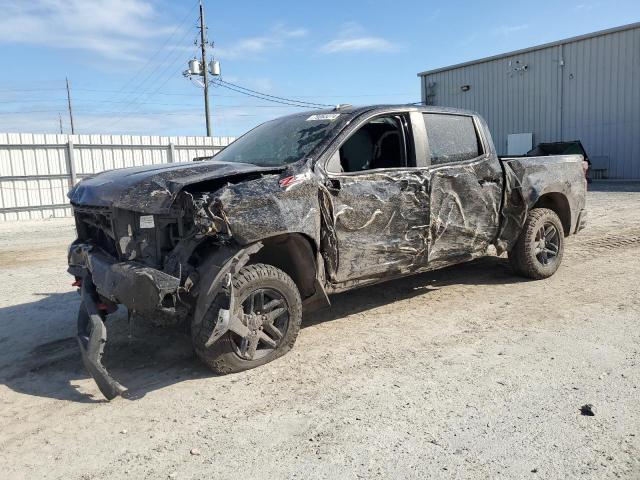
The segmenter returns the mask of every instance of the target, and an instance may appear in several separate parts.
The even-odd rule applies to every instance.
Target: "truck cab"
[[[495,241],[500,227],[500,212],[504,180],[503,169],[480,117],[472,113],[445,109],[415,110],[388,109],[361,116],[327,152],[325,162],[319,162],[316,167],[325,180],[332,199],[335,217],[334,225],[340,262],[330,278],[338,283],[420,271],[466,260],[484,253],[489,245]]]

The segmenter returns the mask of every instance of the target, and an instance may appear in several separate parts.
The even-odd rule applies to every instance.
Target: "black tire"
[[[531,210],[526,220],[522,231],[514,247],[508,254],[510,262],[516,274],[529,278],[537,280],[548,278],[555,273],[561,264],[564,246],[564,232],[562,223],[554,211],[544,208],[536,208]],[[549,237],[541,236],[542,231],[548,232]],[[540,245],[545,245],[541,249]]]
[[[263,355],[258,358],[248,359],[242,357],[238,346],[239,336],[229,331],[211,346],[205,346],[215,326],[221,306],[221,299],[217,297],[198,328],[192,328],[192,337],[196,353],[201,360],[216,373],[223,374],[232,373],[254,368],[274,360],[291,350],[296,340],[302,320],[302,302],[298,288],[291,278],[283,271],[273,266],[265,264],[254,264],[243,267],[232,279],[236,298],[237,305],[242,304],[242,299],[257,291],[269,291],[278,293],[285,302],[286,314],[286,330],[281,332],[282,336],[278,341],[276,347],[267,351],[262,351]]]

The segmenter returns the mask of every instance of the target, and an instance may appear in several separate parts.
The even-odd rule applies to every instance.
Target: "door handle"
[[[493,183],[498,184],[499,182],[500,181],[494,178],[481,178],[483,179],[478,179],[478,183],[482,186],[487,183]]]
[[[339,179],[333,178],[328,178],[325,183],[326,186],[329,191],[333,192],[337,192],[341,190],[341,184]]]

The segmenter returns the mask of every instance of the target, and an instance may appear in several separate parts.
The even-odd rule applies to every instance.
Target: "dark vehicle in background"
[[[484,120],[473,112],[418,106],[347,107],[292,115],[259,125],[210,160],[194,163],[149,166],[104,172],[79,183],[69,194],[75,213],[78,237],[69,249],[69,268],[82,294],[78,337],[84,361],[105,396],[110,399],[126,390],[103,369],[101,358],[106,338],[105,317],[122,303],[132,314],[163,325],[188,321],[197,355],[218,373],[236,372],[268,363],[291,349],[299,332],[303,311],[330,305],[330,294],[471,260],[492,251],[507,252],[516,274],[539,280],[553,275],[561,263],[565,238],[584,228],[586,187],[582,155],[499,158]]]

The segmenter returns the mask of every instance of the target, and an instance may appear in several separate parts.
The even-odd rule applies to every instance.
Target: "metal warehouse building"
[[[601,177],[616,179],[640,179],[640,22],[620,27],[420,73],[423,102],[429,105],[447,106],[475,110],[486,118],[499,154],[521,154],[539,143],[580,140],[593,163],[592,167]]]

